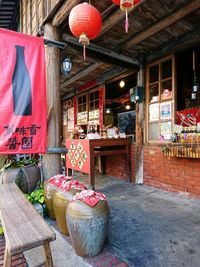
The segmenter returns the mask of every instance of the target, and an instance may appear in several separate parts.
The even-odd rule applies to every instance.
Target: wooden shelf
[[[186,143],[186,144],[181,143],[178,143],[174,144],[170,144],[163,147],[163,154],[164,156],[173,157],[190,158],[200,158],[200,143]]]

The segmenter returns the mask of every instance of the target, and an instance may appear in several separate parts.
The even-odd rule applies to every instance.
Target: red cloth
[[[46,103],[46,84],[44,46],[44,42],[43,38],[23,34],[16,32],[3,29],[0,29],[0,38],[1,42],[0,47],[0,71],[1,75],[0,82],[0,112],[1,116],[0,125],[0,154],[23,154],[46,153],[47,120]]]
[[[76,194],[73,198],[73,200],[79,200],[84,202],[90,206],[92,206],[92,207],[96,205],[100,200],[106,201],[106,199],[105,195],[99,192],[96,192],[92,190],[85,190],[81,192]]]
[[[61,174],[62,175],[56,175],[51,178],[50,177],[49,183],[54,186],[56,187],[60,187],[64,184],[69,180],[73,178],[71,177],[65,176]]]
[[[200,108],[190,108],[192,109],[187,109],[179,111],[177,111],[176,116],[177,124],[179,124],[183,126],[193,126],[198,125],[196,124],[200,122]]]
[[[71,180],[67,181],[61,185],[60,189],[63,191],[70,191],[72,189],[86,190],[87,189],[84,184],[81,183],[76,180]]]

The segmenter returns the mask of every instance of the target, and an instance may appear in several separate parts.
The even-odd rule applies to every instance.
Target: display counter
[[[131,166],[130,157],[130,148],[131,140],[128,138],[108,138],[104,139],[66,139],[66,145],[68,152],[66,159],[66,163],[67,173],[71,169],[82,172],[88,174],[88,182],[89,186],[93,189],[95,188],[94,167],[95,161],[95,157],[107,156],[121,154],[125,155],[126,159],[126,167],[125,171],[127,175],[127,181],[130,181],[130,164]]]

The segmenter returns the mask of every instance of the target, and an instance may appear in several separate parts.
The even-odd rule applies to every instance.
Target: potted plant
[[[46,212],[46,209],[44,201],[44,190],[43,186],[41,186],[29,194],[25,194],[25,195],[27,198],[34,206],[40,215],[44,217],[44,216]]]

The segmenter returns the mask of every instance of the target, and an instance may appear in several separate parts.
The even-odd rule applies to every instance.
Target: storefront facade
[[[104,127],[110,123],[117,127],[117,122],[106,113],[110,108],[114,110],[114,114],[130,111],[119,108],[119,102],[122,107],[129,97],[130,109],[136,113],[134,135],[131,145],[131,181],[135,183],[144,184],[163,189],[196,197],[200,197],[199,133],[198,126],[199,96],[199,89],[195,91],[196,82],[200,79],[199,68],[199,22],[198,18],[200,6],[199,0],[187,1],[181,0],[169,5],[166,1],[142,0],[129,15],[129,33],[124,35],[124,15],[120,9],[112,3],[93,1],[93,4],[103,16],[103,29],[98,38],[86,48],[87,59],[85,62],[82,55],[82,47],[72,35],[66,24],[71,10],[80,1],[73,1],[73,5],[68,5],[67,1],[51,1],[51,6],[46,5],[48,1],[40,1],[41,9],[37,16],[32,13],[32,17],[38,17],[37,23],[27,28],[27,20],[31,7],[23,0],[21,8],[22,14],[21,26],[22,32],[27,33],[38,34],[39,28],[35,29],[34,25],[44,26],[44,34],[46,25],[50,23],[52,27],[52,33],[56,29],[59,34],[58,41],[67,43],[67,48],[62,51],[58,63],[58,67],[65,56],[70,56],[73,64],[72,71],[66,76],[60,75],[60,91],[62,114],[58,116],[62,124],[62,145],[65,145],[66,138],[79,137],[81,133],[87,134],[93,131],[103,137]],[[110,157],[106,157],[106,174],[127,180],[125,168],[126,164],[124,155],[117,155]],[[119,95],[109,95],[108,91],[116,91],[115,81],[119,82],[129,75],[133,78],[132,85]],[[113,88],[108,86],[113,83]],[[195,115],[192,110],[195,108]],[[135,93],[139,91],[139,96]],[[79,132],[80,128],[84,131]]]

